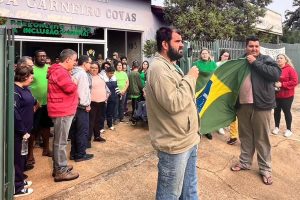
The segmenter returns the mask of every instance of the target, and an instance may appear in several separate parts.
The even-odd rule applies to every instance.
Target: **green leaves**
[[[156,41],[152,40],[147,40],[145,44],[144,45],[143,52],[145,56],[145,57],[149,58],[153,56],[154,56],[155,52],[157,51],[156,46]]]
[[[257,21],[259,16],[263,16],[265,6],[269,4],[271,0],[258,1],[252,0],[253,1],[245,0],[170,0],[165,0],[165,18],[166,22],[180,29],[183,35],[184,39],[191,40],[201,40],[212,41],[216,39],[243,39],[250,34],[255,33],[254,25]]]
[[[284,25],[286,29],[291,30],[300,30],[300,0],[294,0],[293,2],[293,6],[298,7],[295,11],[287,11],[285,16],[286,20],[284,21]]]

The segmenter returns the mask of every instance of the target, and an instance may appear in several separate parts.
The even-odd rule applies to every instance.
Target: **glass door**
[[[64,49],[71,49],[77,52],[78,53],[79,48],[79,44],[77,43],[67,43],[47,42],[27,41],[22,41],[22,56],[28,56],[32,57],[34,56],[34,52],[41,49],[45,51],[48,57],[50,57],[52,62],[56,61],[55,60],[55,58],[59,57],[60,52]]]
[[[91,57],[93,61],[96,61],[98,57],[99,54],[101,54],[103,60],[104,58],[104,46],[106,45],[102,44],[94,44],[86,43],[82,43],[81,46],[81,55],[87,55]]]

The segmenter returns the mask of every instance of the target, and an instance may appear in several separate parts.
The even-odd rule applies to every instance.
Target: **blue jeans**
[[[114,120],[123,120],[124,116],[124,108],[126,97],[125,95],[121,97],[123,98],[120,101],[120,97],[116,98],[116,102],[114,116]]]
[[[158,180],[157,187],[156,200],[197,200],[198,198],[197,170],[196,168],[197,156],[197,152],[198,146],[196,145],[184,153],[176,154],[169,154],[164,152],[158,151],[158,156],[159,160],[158,165]]]

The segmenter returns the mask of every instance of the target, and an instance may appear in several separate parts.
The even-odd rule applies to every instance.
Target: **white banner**
[[[261,47],[260,48],[260,53],[266,55],[270,56],[271,57],[275,60],[276,60],[277,55],[280,54],[285,54],[285,47],[278,49],[272,49]]]

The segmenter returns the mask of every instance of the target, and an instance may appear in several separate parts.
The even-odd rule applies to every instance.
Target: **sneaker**
[[[97,142],[103,142],[101,143],[106,142],[106,140],[100,136],[101,137],[94,138],[94,141]]]
[[[80,175],[76,172],[74,172],[66,170],[65,172],[57,172],[54,178],[54,180],[55,182],[70,181],[78,178],[79,176]]]
[[[219,134],[224,135],[225,135],[225,132],[223,128],[220,128],[218,131]]]
[[[210,140],[212,140],[212,134],[210,133],[205,134],[205,136]]]
[[[100,134],[104,133],[105,131],[106,130],[102,129],[100,130]]]
[[[114,128],[113,126],[108,128],[113,131],[115,130],[115,127]]]
[[[293,134],[292,131],[291,131],[288,129],[287,129],[284,134],[285,137],[289,137]]]
[[[278,135],[279,131],[279,129],[280,128],[276,127],[275,128],[272,132],[272,134],[277,135]]]
[[[92,154],[85,154],[84,156],[78,159],[75,159],[75,162],[79,162],[89,160],[93,158],[95,156]]]
[[[237,138],[230,138],[227,142],[227,144],[232,145],[236,143],[237,142]]]
[[[116,120],[112,123],[115,125],[119,124],[119,120]]]
[[[124,123],[126,121],[124,119],[120,119],[119,121],[120,123]]]
[[[25,188],[23,189],[19,192],[15,194],[14,195],[15,198],[18,197],[29,195],[33,192],[33,189],[29,188]]]
[[[32,181],[24,181],[24,188],[28,188],[32,185]]]

